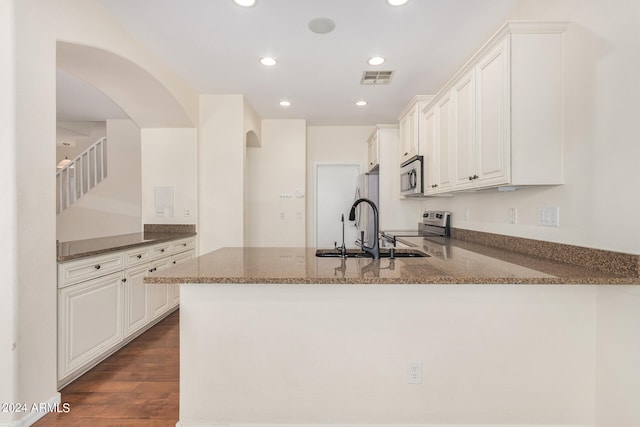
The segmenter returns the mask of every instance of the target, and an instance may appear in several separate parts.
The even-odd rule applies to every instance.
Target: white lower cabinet
[[[154,284],[149,286],[151,320],[157,319],[169,309],[171,305],[169,294],[169,284]],[[154,262],[149,270],[150,273],[167,269],[170,265],[170,258],[165,258],[161,260]],[[171,299],[174,297],[171,294]]]
[[[179,304],[178,284],[144,284],[144,276],[165,269],[195,257],[195,237],[162,244],[112,253],[59,264],[58,303],[58,387],[61,388],[76,378],[168,314]],[[116,265],[121,266],[115,273]]]
[[[195,250],[190,250],[171,256],[171,261],[172,265],[177,265],[195,258]],[[169,284],[169,289],[170,305],[173,307],[179,305],[179,292],[180,284]]]
[[[59,303],[58,312],[58,337],[59,345],[58,368],[58,378],[65,378],[119,344],[123,338],[122,317],[123,305],[123,272],[117,272],[57,290]]]
[[[148,302],[148,290],[147,285],[142,281],[147,274],[149,267],[147,263],[139,266],[133,267],[125,270],[124,275],[125,282],[124,285],[124,337],[127,338],[148,324],[150,320],[150,310]]]

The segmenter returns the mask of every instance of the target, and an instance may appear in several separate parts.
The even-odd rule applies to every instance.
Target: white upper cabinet
[[[451,148],[455,159],[453,165],[453,188],[460,190],[476,187],[476,182],[473,177],[477,175],[476,148],[475,135],[475,73],[472,71],[466,74],[455,83],[452,90],[453,108],[452,115],[455,119]]]
[[[420,115],[422,109],[426,103],[433,99],[433,96],[415,96],[402,113],[399,119],[399,153],[400,157],[399,162],[400,164],[417,155],[423,155],[424,147],[420,144],[421,134],[423,132]]]
[[[474,174],[471,176],[472,180],[477,180],[477,186],[482,187],[509,184],[510,180],[510,152],[509,135],[510,131],[509,108],[509,39],[507,38],[481,60],[476,67],[476,114],[476,166]]]
[[[562,116],[562,57],[563,33],[567,28],[567,23],[521,22],[509,22],[475,54],[472,58],[438,93],[431,101],[423,104],[419,125],[411,127],[411,109],[406,109],[401,118],[401,138],[412,136],[410,130],[415,128],[421,142],[425,159],[425,195],[464,190],[505,186],[555,185],[563,183],[561,122]]]

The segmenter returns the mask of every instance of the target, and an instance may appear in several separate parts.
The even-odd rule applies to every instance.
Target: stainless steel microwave
[[[414,156],[401,164],[400,176],[401,190],[401,194],[405,196],[417,196],[423,194],[423,156]]]

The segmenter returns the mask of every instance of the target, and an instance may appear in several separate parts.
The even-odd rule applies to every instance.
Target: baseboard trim
[[[31,410],[27,406],[27,415],[19,420],[12,421],[8,423],[0,423],[0,427],[29,427],[36,423],[40,419],[47,414],[56,410],[59,410],[61,401],[61,397],[60,393],[56,393],[52,398],[45,402],[31,404]]]

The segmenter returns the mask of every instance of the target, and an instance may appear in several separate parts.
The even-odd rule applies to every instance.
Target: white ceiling
[[[469,56],[503,24],[519,0],[411,0],[405,6],[391,7],[383,0],[258,0],[256,7],[241,8],[229,0],[100,0],[107,10],[199,93],[243,94],[263,119],[305,118],[311,125],[366,125],[395,122],[399,113],[414,95],[435,93]],[[364,70],[394,70],[395,74],[390,84],[383,86],[364,86],[359,83]],[[327,16],[337,23],[334,32],[322,35],[312,33],[307,26],[310,19]],[[263,56],[272,56],[279,61],[274,68],[266,68],[257,61]],[[385,56],[386,62],[380,66],[370,66],[366,62],[370,56]],[[286,109],[277,105],[282,98],[291,101],[292,105]],[[357,107],[353,104],[360,99],[368,101],[367,107]]]

